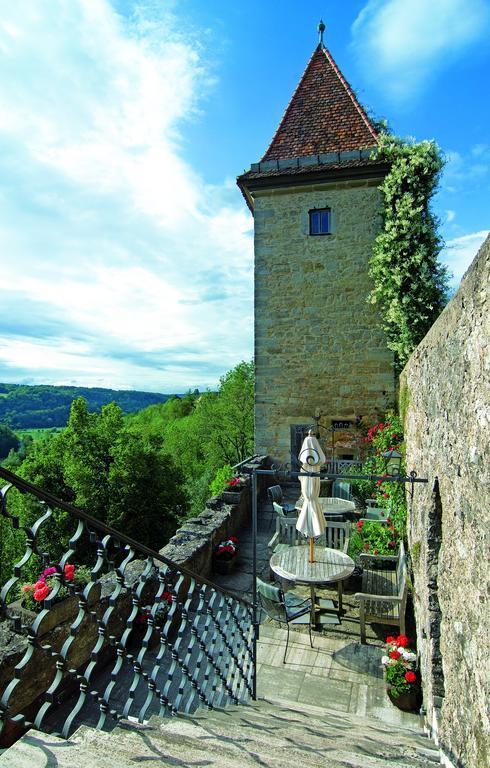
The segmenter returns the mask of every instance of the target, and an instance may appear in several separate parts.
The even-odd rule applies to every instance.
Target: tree
[[[16,451],[18,450],[20,443],[18,436],[6,425],[0,424],[0,460],[6,458],[11,450]]]
[[[162,438],[146,439],[127,430],[121,409],[114,403],[104,406],[99,414],[89,412],[85,399],[79,398],[73,402],[67,429],[34,446],[19,471],[22,476],[118,530],[155,549],[161,548],[175,531],[179,520],[186,513],[188,504],[183,489],[184,478],[169,456],[164,453]],[[48,525],[43,526],[39,535],[39,550],[48,552],[55,561],[67,547],[69,538],[74,534],[76,526],[72,516],[56,508]],[[25,525],[31,523],[40,515],[39,504],[27,496],[22,502],[21,516]],[[77,557],[82,558],[88,554],[87,541],[77,548]]]
[[[369,270],[374,284],[368,300],[380,308],[388,346],[395,354],[395,365],[398,372],[403,367],[411,353],[428,331],[442,310],[447,300],[447,270],[436,261],[443,243],[437,232],[437,220],[431,211],[430,202],[436,190],[443,164],[441,153],[435,142],[425,141],[418,143],[408,142],[386,134],[381,136],[376,158],[390,162],[390,170],[380,188],[384,198],[383,227],[375,241]]]

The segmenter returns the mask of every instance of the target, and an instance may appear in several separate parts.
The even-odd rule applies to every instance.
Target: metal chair
[[[276,485],[268,488],[267,493],[269,499],[272,503],[276,503],[281,505],[286,513],[294,512],[295,508],[295,504],[284,503],[283,498],[283,494],[282,489],[280,485]]]
[[[294,622],[298,618],[310,612],[311,608],[311,599],[306,599],[302,600],[293,594],[288,599],[288,593],[284,593],[280,587],[264,582],[257,576],[256,583],[260,604],[260,606],[270,619],[286,625],[287,629],[287,637],[286,646],[284,654],[283,663],[286,663],[286,658],[289,640],[289,624]],[[313,646],[310,623],[308,623],[310,642],[312,649]]]

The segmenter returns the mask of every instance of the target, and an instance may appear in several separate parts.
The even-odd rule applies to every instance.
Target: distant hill
[[[140,391],[64,386],[40,385],[35,386],[0,383],[0,422],[14,429],[65,427],[67,422],[72,401],[81,396],[86,399],[90,410],[94,411],[111,402],[116,402],[125,413],[132,413],[153,404],[166,402],[172,395]]]

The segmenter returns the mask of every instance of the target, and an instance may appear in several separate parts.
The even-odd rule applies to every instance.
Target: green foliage
[[[366,553],[376,555],[392,555],[396,554],[397,548],[397,540],[392,527],[376,521],[366,521],[361,525],[358,523],[349,540],[349,556],[356,560],[360,553]]]
[[[436,261],[443,242],[437,232],[437,220],[431,211],[430,202],[436,190],[443,164],[441,153],[434,141],[408,142],[383,133],[375,157],[390,163],[390,170],[380,188],[384,198],[383,227],[375,241],[369,270],[374,286],[368,300],[380,308],[388,346],[394,352],[397,371],[403,367],[411,353],[428,331],[447,302],[447,271]]]
[[[387,510],[396,536],[391,538],[406,538],[406,521],[407,515],[405,491],[405,485],[401,483],[380,480],[376,481],[362,481],[352,480],[351,484],[353,497],[364,507],[367,499],[375,499],[377,507]],[[369,429],[365,440],[370,453],[360,470],[353,470],[353,473],[374,475],[381,476],[385,475],[385,461],[382,454],[392,449],[396,450],[404,457],[403,429],[399,417],[392,412],[388,412],[385,421],[377,424]],[[401,472],[404,476],[406,471],[404,461],[402,457]]]
[[[214,478],[209,487],[212,496],[216,496],[221,495],[222,491],[226,490],[228,486],[228,482],[233,476],[233,470],[230,464],[226,464],[217,471]]]
[[[10,451],[17,451],[19,447],[20,443],[18,436],[7,426],[3,424],[0,424],[0,460],[6,458]]]
[[[26,429],[39,428],[51,429],[66,426],[72,402],[79,397],[84,397],[87,401],[90,409],[98,410],[104,405],[115,402],[126,412],[136,411],[154,403],[165,402],[170,395],[135,391],[97,388],[42,385],[34,386],[11,384],[0,384],[1,395],[0,400],[0,421],[12,428]]]
[[[183,476],[163,449],[162,437],[145,438],[127,430],[121,409],[114,403],[103,407],[100,414],[89,412],[86,401],[80,398],[73,402],[67,429],[49,439],[35,444],[21,467],[20,474],[29,480],[142,543],[156,549],[161,548],[175,531],[179,520],[187,512],[187,503],[183,489]],[[73,517],[58,509],[54,509],[48,524],[41,527],[38,536],[39,551],[49,553],[51,562],[57,562],[68,545],[68,540],[74,533]],[[21,499],[18,513],[24,525],[31,524],[40,514],[39,504],[27,495]],[[82,564],[87,550],[83,542],[77,550],[78,563]]]
[[[195,516],[204,509],[204,503],[210,494],[209,485],[218,470],[226,464],[233,466],[253,453],[254,368],[252,362],[242,362],[221,378],[217,392],[188,393],[183,397],[176,397],[161,405],[152,406],[125,418],[130,430],[146,436],[157,435],[163,438],[165,449],[185,478],[184,488],[190,505],[190,515]]]

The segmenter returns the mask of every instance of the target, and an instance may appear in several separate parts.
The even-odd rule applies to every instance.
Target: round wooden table
[[[338,498],[324,497],[320,496],[318,499],[323,513],[326,518],[332,517],[337,518],[343,517],[344,514],[355,511],[355,503],[351,501]],[[301,510],[304,500],[302,496],[295,502],[295,507],[298,511]]]
[[[322,616],[315,613],[323,606],[316,605],[315,587],[323,587],[336,582],[338,590],[338,613],[342,612],[342,581],[351,575],[356,564],[348,555],[341,551],[323,547],[319,545],[315,546],[313,563],[309,563],[309,546],[298,546],[289,547],[271,556],[270,566],[277,578],[296,583],[310,586],[311,602],[310,622],[313,627],[321,623],[333,623],[329,621],[322,622]]]

